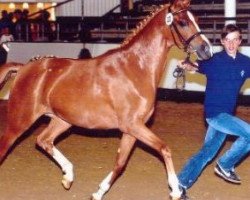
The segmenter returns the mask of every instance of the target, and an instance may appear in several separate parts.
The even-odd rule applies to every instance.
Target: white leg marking
[[[170,174],[168,178],[169,184],[170,188],[171,186],[172,192],[171,191],[170,195],[173,199],[177,198],[177,199],[181,196],[181,192],[179,188],[179,182],[177,176],[173,174],[171,174],[171,176]]]
[[[72,163],[56,148],[54,146],[52,149],[53,154],[53,158],[55,159],[62,169],[63,172],[65,173],[63,177],[63,184],[66,189],[70,189],[68,187],[70,187],[69,185],[67,188],[67,186],[64,185],[66,184],[70,184],[72,183],[74,178],[73,167]],[[65,180],[68,183],[64,183]]]
[[[101,200],[104,194],[108,191],[110,187],[110,183],[113,172],[110,172],[107,177],[103,180],[99,186],[99,190],[95,193],[92,194],[92,197],[96,200]]]

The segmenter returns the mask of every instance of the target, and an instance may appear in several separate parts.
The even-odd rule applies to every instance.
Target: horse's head
[[[190,0],[172,0],[172,2],[169,8],[169,12],[166,16],[166,24],[170,27],[173,37],[175,43],[178,47],[183,46],[184,50],[188,52],[195,52],[199,58],[200,59],[207,59],[211,57],[213,53],[212,52],[212,48],[208,39],[201,32],[198,25],[197,24],[194,17],[190,11],[188,9],[190,4]]]

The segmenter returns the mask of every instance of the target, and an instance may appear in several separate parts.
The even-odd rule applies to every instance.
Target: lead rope
[[[173,73],[173,75],[176,79],[176,88],[179,92],[180,91],[184,90],[185,86],[185,78],[186,80],[185,74],[185,70],[181,68],[180,67],[178,64]]]
[[[185,69],[181,68],[178,64],[173,73],[173,75],[176,79],[176,89],[179,91],[183,91],[185,87],[186,78]],[[190,52],[187,52],[187,56],[183,62],[184,63],[186,63],[192,65],[194,67],[198,67],[190,61]]]

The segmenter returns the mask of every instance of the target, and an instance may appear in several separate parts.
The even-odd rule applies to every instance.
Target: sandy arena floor
[[[78,128],[71,129],[66,135],[57,145],[59,148],[74,165],[75,173],[75,179],[74,183],[69,191],[64,190],[61,184],[62,173],[55,163],[39,150],[35,145],[36,137],[44,126],[45,122],[30,135],[27,135],[13,150],[2,165],[0,172],[0,200],[88,200],[91,194],[96,191],[100,182],[112,169],[119,141],[119,133],[114,131],[110,132],[96,132]],[[151,129],[165,141],[169,145],[172,150],[175,167],[177,172],[180,170],[186,160],[199,149],[202,144],[205,130],[205,125],[203,119],[203,105],[194,103],[190,104],[158,101]],[[169,190],[167,184],[166,173],[163,165],[155,152],[138,142],[125,172],[106,195],[104,200],[169,200]],[[191,200],[250,200],[250,159],[246,158],[237,168],[237,172],[241,175],[242,183],[240,186],[230,184],[217,177],[212,170],[215,165],[214,161],[207,167],[194,186],[188,192]],[[5,124],[6,116],[6,101],[0,101],[0,130],[1,132]],[[246,107],[239,107],[238,111],[238,115],[250,122],[250,108]],[[223,148],[220,154],[228,148],[231,143],[229,140]]]

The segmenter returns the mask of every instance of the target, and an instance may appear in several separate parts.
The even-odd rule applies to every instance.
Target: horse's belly
[[[83,104],[78,107],[73,106],[72,108],[69,103],[66,110],[65,107],[61,108],[61,109],[58,107],[53,110],[54,114],[60,117],[69,123],[73,125],[90,129],[110,129],[117,128],[118,126],[118,122],[117,117],[114,112],[109,108],[105,108],[105,106],[101,107],[95,106],[92,107],[87,105],[85,107]]]
[[[94,115],[96,116],[90,117],[83,117],[85,118],[81,121],[80,121],[78,126],[79,126],[91,129],[111,129],[118,128],[117,124],[117,120],[111,117],[102,115],[103,116]]]

